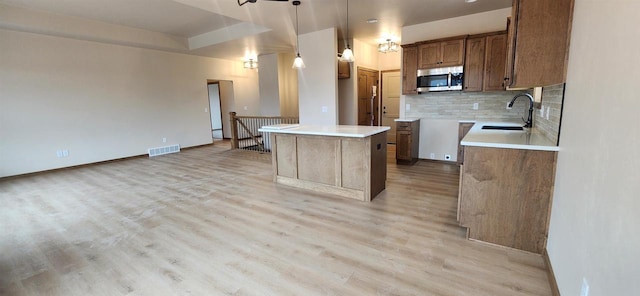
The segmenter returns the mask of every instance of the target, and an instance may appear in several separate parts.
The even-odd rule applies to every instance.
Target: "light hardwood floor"
[[[302,191],[272,183],[270,155],[228,149],[226,142],[185,151],[180,153],[152,158],[137,158],[22,177],[0,180],[0,294],[5,295],[551,295],[543,260],[540,256],[464,240],[465,229],[458,227],[456,219],[458,167],[442,163],[421,161],[412,166],[396,166],[391,145],[389,151],[387,189],[370,203]]]

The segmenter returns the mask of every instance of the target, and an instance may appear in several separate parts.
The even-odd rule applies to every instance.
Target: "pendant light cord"
[[[349,48],[349,35],[348,37],[349,33],[349,0],[347,0],[347,10],[346,8],[347,16],[347,30],[346,34],[347,40],[347,48]]]
[[[300,3],[298,2],[299,3],[295,5],[296,7],[295,11],[296,15],[296,46],[297,54],[299,57],[299,35],[298,18],[298,7]]]

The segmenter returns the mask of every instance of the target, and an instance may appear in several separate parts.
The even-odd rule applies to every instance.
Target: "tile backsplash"
[[[511,110],[505,108],[513,97],[525,91],[500,91],[496,92],[442,92],[405,96],[405,104],[410,104],[410,110],[405,112],[406,118],[416,118],[487,121],[508,121],[523,122],[522,118],[527,116],[529,104],[525,98],[518,99]],[[534,109],[533,126],[553,142],[557,143],[559,132],[564,84],[543,87],[542,104],[544,108],[544,115],[541,115],[540,108]],[[473,110],[474,103],[478,103],[478,110]]]
[[[507,103],[516,95],[524,91],[501,91],[499,92],[442,92],[408,96],[405,97],[405,104],[411,104],[410,110],[405,113],[406,118],[415,117],[437,119],[471,120],[486,121],[521,121],[528,107],[528,103],[523,99],[518,99],[511,110],[506,109]],[[473,109],[474,103],[478,103],[478,110]]]
[[[540,109],[536,109],[534,112],[534,127],[536,128],[554,143],[558,142],[559,131],[563,100],[564,84],[557,84],[559,85],[548,86],[543,88],[541,104],[542,108],[544,108],[544,115],[541,115]],[[548,113],[548,119],[546,118]]]

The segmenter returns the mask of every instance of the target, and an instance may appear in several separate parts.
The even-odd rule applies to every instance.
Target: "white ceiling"
[[[281,52],[293,52],[295,43],[295,9],[291,2],[283,2],[259,0],[255,3],[248,3],[240,7],[235,0],[37,0],[0,0],[4,4],[83,18],[173,35],[193,40],[197,39],[206,46],[190,51],[195,54],[228,59],[239,59],[248,54],[257,55]],[[463,0],[349,0],[349,37],[373,44],[382,37],[388,35],[400,36],[401,28],[405,26],[509,7],[512,0],[479,0],[473,3],[467,3]],[[337,26],[339,39],[346,38],[346,10],[347,0],[302,0],[302,4],[298,8],[300,34],[302,34]],[[367,24],[366,19],[375,18],[380,21],[375,24]]]

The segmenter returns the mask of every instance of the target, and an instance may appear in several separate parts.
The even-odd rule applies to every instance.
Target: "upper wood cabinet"
[[[568,55],[574,0],[513,0],[512,11],[509,27],[509,44],[506,75],[505,80],[510,88],[525,88],[558,84],[565,82],[568,59]]]
[[[402,94],[417,94],[417,67],[418,51],[418,47],[414,45],[415,46],[403,46],[403,52],[402,59],[403,63],[402,70]]]
[[[506,32],[501,34],[486,36],[486,44],[484,70],[483,89],[485,91],[493,91],[504,90],[506,86],[503,75],[505,71],[507,51],[507,36]]]
[[[464,84],[463,89],[466,91],[496,91],[505,89],[504,78],[507,44],[507,36],[506,32],[497,32],[471,36],[467,39],[466,44],[464,79]]]
[[[418,46],[418,68],[421,69],[454,66],[462,65],[464,61],[464,57],[465,39],[458,39],[441,41],[425,43]]]
[[[342,61],[338,61],[338,79],[346,79],[350,78],[350,63],[348,62]]]
[[[463,89],[466,91],[482,91],[484,74],[484,66],[486,42],[486,37],[469,37],[466,42],[466,54],[464,69]]]

